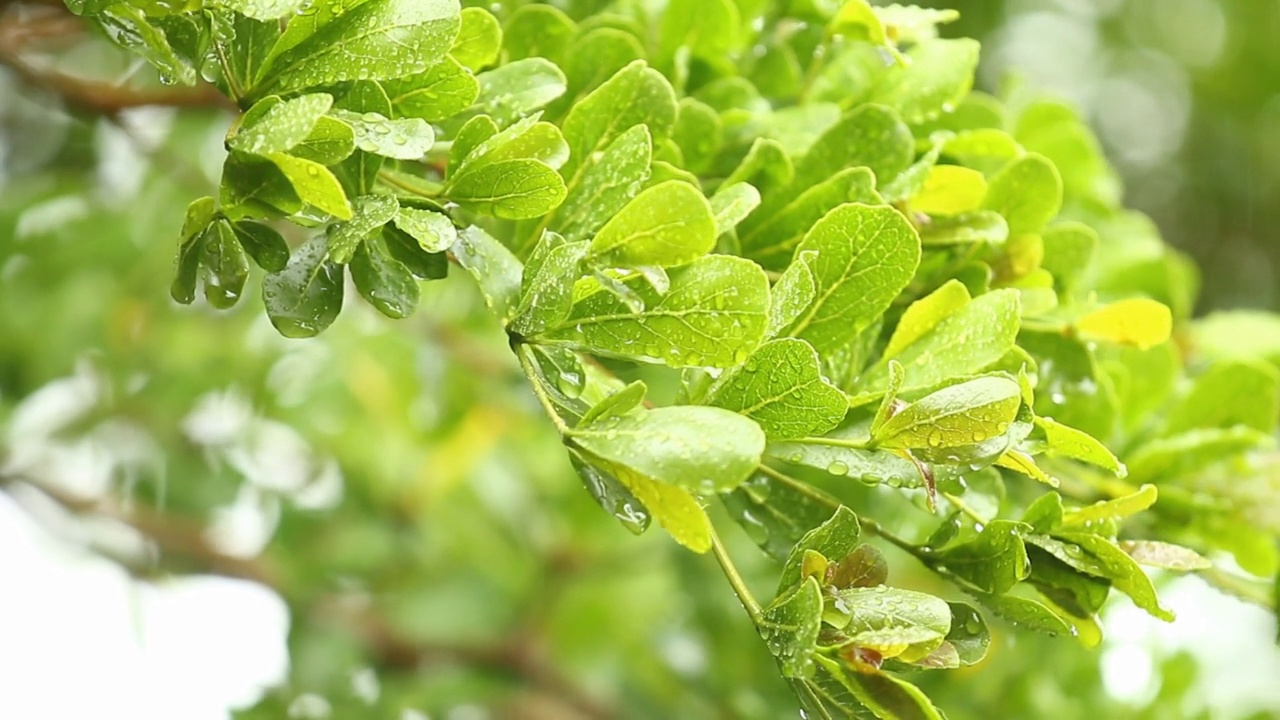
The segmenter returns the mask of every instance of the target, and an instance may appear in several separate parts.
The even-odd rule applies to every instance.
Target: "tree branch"
[[[149,106],[162,106],[186,108],[203,107],[236,110],[235,105],[212,86],[205,83],[193,88],[135,88],[77,77],[39,66],[23,56],[26,46],[34,39],[62,38],[84,34],[84,22],[73,16],[63,7],[58,11],[43,10],[53,5],[42,5],[39,12],[29,15],[11,10],[0,14],[0,65],[7,67],[24,83],[59,96],[70,106],[89,113],[114,116],[126,109]]]

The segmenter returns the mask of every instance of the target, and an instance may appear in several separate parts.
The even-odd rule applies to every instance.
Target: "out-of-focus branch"
[[[559,713],[557,717],[587,720],[606,720],[615,717],[615,713],[587,694],[556,671],[552,662],[542,656],[534,639],[517,635],[500,644],[482,646],[455,644],[413,642],[400,636],[379,616],[346,603],[328,602],[316,608],[321,618],[353,632],[374,652],[383,666],[408,670],[415,670],[425,666],[450,663],[488,669],[513,677],[546,696],[555,700],[573,715]]]
[[[39,3],[39,7],[22,8],[28,3],[8,3],[0,4],[0,65],[7,67],[23,82],[59,96],[71,107],[90,113],[113,116],[127,109],[146,106],[193,107],[221,107],[234,110],[234,104],[210,85],[205,84],[192,88],[135,88],[81,78],[43,67],[29,59],[25,50],[36,41],[79,39],[85,32],[84,22],[72,15],[60,4]]]
[[[125,508],[110,499],[87,499],[27,478],[10,475],[0,475],[0,488],[21,483],[36,489],[73,514],[83,516],[95,516],[115,521],[132,528],[159,547],[163,553],[194,561],[203,569],[221,575],[250,580],[274,587],[278,584],[277,574],[267,561],[230,555],[218,549],[206,538],[201,524],[193,520],[156,512],[145,507]]]

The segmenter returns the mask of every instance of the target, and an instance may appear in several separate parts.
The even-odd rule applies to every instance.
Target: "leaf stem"
[[[567,436],[571,429],[558,412],[547,390],[537,372],[534,363],[532,346],[525,344],[521,344],[515,349],[523,371],[529,380],[535,395],[552,421],[558,433],[563,437]]]
[[[813,437],[797,438],[787,441],[798,444],[818,445],[863,450],[869,449],[871,441],[870,437],[863,440],[844,438]]]
[[[226,81],[231,100],[232,99],[238,106],[245,93],[244,89],[239,86],[234,74],[231,70],[230,64],[223,46],[222,42],[214,42],[213,45],[219,66]]]
[[[712,551],[731,587],[746,610],[753,623],[758,627],[762,626],[763,619],[761,606],[751,593],[726,550],[713,525],[711,531]]]
[[[978,524],[985,526],[990,522],[959,497],[950,493],[942,492],[941,495],[958,510]]]

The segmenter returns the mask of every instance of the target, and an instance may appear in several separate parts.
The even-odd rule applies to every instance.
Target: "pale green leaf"
[[[678,181],[669,181],[643,190],[601,228],[590,243],[587,260],[602,267],[632,267],[644,265],[671,267],[686,264],[711,251],[716,239],[716,222],[709,203],[697,188]]]
[[[281,171],[292,187],[298,198],[322,211],[341,219],[350,219],[352,211],[341,184],[328,168],[315,162],[281,153],[273,153],[265,157]]]
[[[1119,547],[1139,564],[1178,571],[1189,571],[1213,568],[1213,563],[1189,548],[1158,541],[1140,540],[1138,541],[1122,541],[1118,543]]]
[[[1010,235],[1038,232],[1057,215],[1062,203],[1062,181],[1055,166],[1045,157],[1032,153],[1011,162],[989,180],[984,207],[997,212],[1006,219]]]
[[[460,28],[449,52],[450,56],[472,71],[477,71],[496,62],[502,46],[503,34],[502,29],[496,17],[487,10],[477,7],[467,7],[462,9],[460,16]]]
[[[784,677],[800,678],[810,676],[813,671],[813,656],[822,622],[823,598],[817,580],[810,578],[792,591],[776,600],[764,609],[760,627],[760,634],[778,661]]]
[[[452,58],[446,57],[422,73],[396,79],[383,81],[382,85],[397,117],[421,118],[430,122],[440,122],[448,119],[474,104],[479,94],[479,84],[475,77]]]
[[[576,184],[570,188],[564,202],[556,212],[550,227],[557,230],[569,240],[581,240],[593,235],[628,202],[638,194],[649,176],[652,157],[652,142],[648,127],[640,123],[620,135],[605,148],[599,158],[587,165]]]
[[[863,403],[880,397],[888,377],[888,360],[897,359],[906,370],[903,392],[932,387],[949,379],[975,373],[1000,359],[1013,347],[1020,323],[1018,294],[1013,290],[998,290],[978,297],[939,319],[925,330],[930,313],[922,313],[920,325],[913,326],[911,342],[899,343],[901,350],[893,355],[885,355],[856,384],[854,402]]]
[[[265,88],[289,91],[353,80],[394,79],[426,71],[429,66],[441,60],[451,47],[460,25],[458,0],[367,0],[347,10],[326,23],[288,49],[275,56],[265,71]]]
[[[262,156],[287,151],[305,140],[332,105],[333,96],[323,93],[316,93],[302,96],[281,102],[278,98],[270,97],[261,101],[245,115],[245,122],[233,130],[228,140],[229,147],[239,151]],[[266,106],[265,110],[256,110],[260,106]]]
[[[502,244],[478,226],[470,225],[460,232],[452,250],[453,255],[461,266],[473,275],[491,311],[499,318],[504,320],[510,317],[519,300],[523,270],[520,261]]]
[[[980,443],[1003,434],[1014,421],[1021,403],[1021,392],[1016,382],[1003,377],[987,376],[943,388],[922,398],[896,413],[881,425],[873,439],[880,447],[908,449],[936,449],[961,447]]]
[[[355,146],[362,151],[393,159],[408,160],[421,160],[435,143],[434,131],[429,123],[421,118],[402,118],[393,120],[374,112],[356,113],[342,110],[333,112],[333,116],[348,124],[353,129]]]
[[[755,350],[745,363],[725,373],[712,387],[705,402],[709,404],[735,411],[756,421],[771,441],[784,440],[822,434],[834,428],[845,416],[847,404],[844,394],[821,377],[818,356],[811,346],[801,340],[781,339],[766,343]]]
[[[673,406],[653,409],[643,413],[603,419],[571,429],[566,437],[572,444],[593,458],[598,458],[615,467],[625,467],[647,478],[702,494],[708,494],[732,489],[748,478],[758,464],[765,445],[765,435],[753,421],[723,409],[693,406]]]
[[[349,262],[358,246],[366,239],[395,218],[400,206],[394,197],[385,195],[367,195],[354,198],[352,204],[354,210],[351,219],[344,222],[336,223],[329,228],[329,259],[341,265]]]
[[[502,124],[506,124],[544,107],[564,94],[567,88],[567,81],[562,71],[554,64],[542,58],[528,58],[509,63],[481,74],[477,78],[479,85],[479,93],[475,105],[484,112],[490,114]]]
[[[978,63],[980,46],[977,41],[966,38],[942,40],[937,39],[919,43],[906,53],[906,62],[890,68],[872,92],[869,101],[883,104],[898,110],[905,122],[916,124],[930,120],[951,109],[962,100],[972,87],[974,72]]]
[[[674,91],[664,76],[639,61],[627,66],[583,99],[576,102],[561,126],[570,147],[570,161],[561,169],[571,185],[576,185],[575,177],[585,168],[584,163],[606,148],[620,135],[638,124],[647,124],[655,143],[668,137],[676,119],[677,109]]]
[[[521,219],[541,216],[560,204],[566,194],[563,180],[555,170],[541,161],[528,159],[498,161],[475,170],[468,169],[451,179],[446,189],[449,198],[460,205],[476,212],[504,219]]]
[[[760,192],[753,186],[744,182],[722,185],[710,199],[711,207],[715,216],[717,234],[722,235],[735,229],[739,223],[761,204]]]
[[[1127,474],[1126,468],[1106,446],[1088,434],[1060,423],[1048,417],[1036,417],[1035,424],[1045,435],[1046,450],[1050,453],[1083,461],[1111,471],[1122,477]]]
[[[849,342],[864,328],[880,316],[911,279],[920,259],[919,240],[909,221],[893,208],[851,204],[841,206],[830,212],[812,228],[798,247],[798,253],[803,255],[804,269],[786,271],[812,273],[816,289],[814,301],[783,331],[787,335],[807,340],[820,352],[835,350]],[[809,250],[815,251],[816,255],[804,255]]]
[[[396,226],[417,240],[422,249],[429,253],[444,252],[457,241],[457,231],[451,220],[442,213],[409,207],[399,207],[393,220]]]

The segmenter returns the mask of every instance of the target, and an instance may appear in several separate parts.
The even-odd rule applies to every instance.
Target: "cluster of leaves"
[[[1213,568],[1202,554],[1232,553],[1242,569],[1263,578],[1276,574],[1280,512],[1262,503],[1280,475],[1251,453],[1272,443],[1280,398],[1273,317],[1238,313],[1190,322],[1196,273],[1140,216],[1119,206],[1117,183],[1094,138],[1069,107],[1013,92],[1003,100],[971,90],[978,43],[937,37],[953,13],[851,0],[614,2],[603,8],[518,3],[461,9],[454,0],[190,0],[176,3],[88,0],[70,4],[178,82],[211,81],[243,110],[228,130],[220,196],[192,202],[181,236],[173,298],[230,308],[242,295],[254,261],[265,273],[262,297],[271,322],[287,337],[315,336],[339,316],[349,273],[357,292],[387,317],[404,318],[417,308],[421,281],[444,277],[452,261],[473,275],[590,493],[628,528],[642,533],[653,520],[693,552],[715,550],[733,578],[705,506],[715,498],[783,568],[777,598],[763,609],[742,598],[804,707],[819,717],[941,717],[919,689],[886,671],[959,667],[982,659],[988,627],[976,607],[889,585],[886,558],[858,540],[861,528],[901,548],[994,614],[1030,629],[1099,642],[1096,615],[1114,588],[1155,616],[1170,620],[1141,564],[1186,571]],[[917,504],[919,521],[909,528],[883,528],[851,491],[866,487]],[[645,382],[618,379],[633,364],[668,367],[672,390],[654,407]],[[1237,332],[1263,336],[1241,349]],[[1121,521],[1148,508],[1136,526]]]

